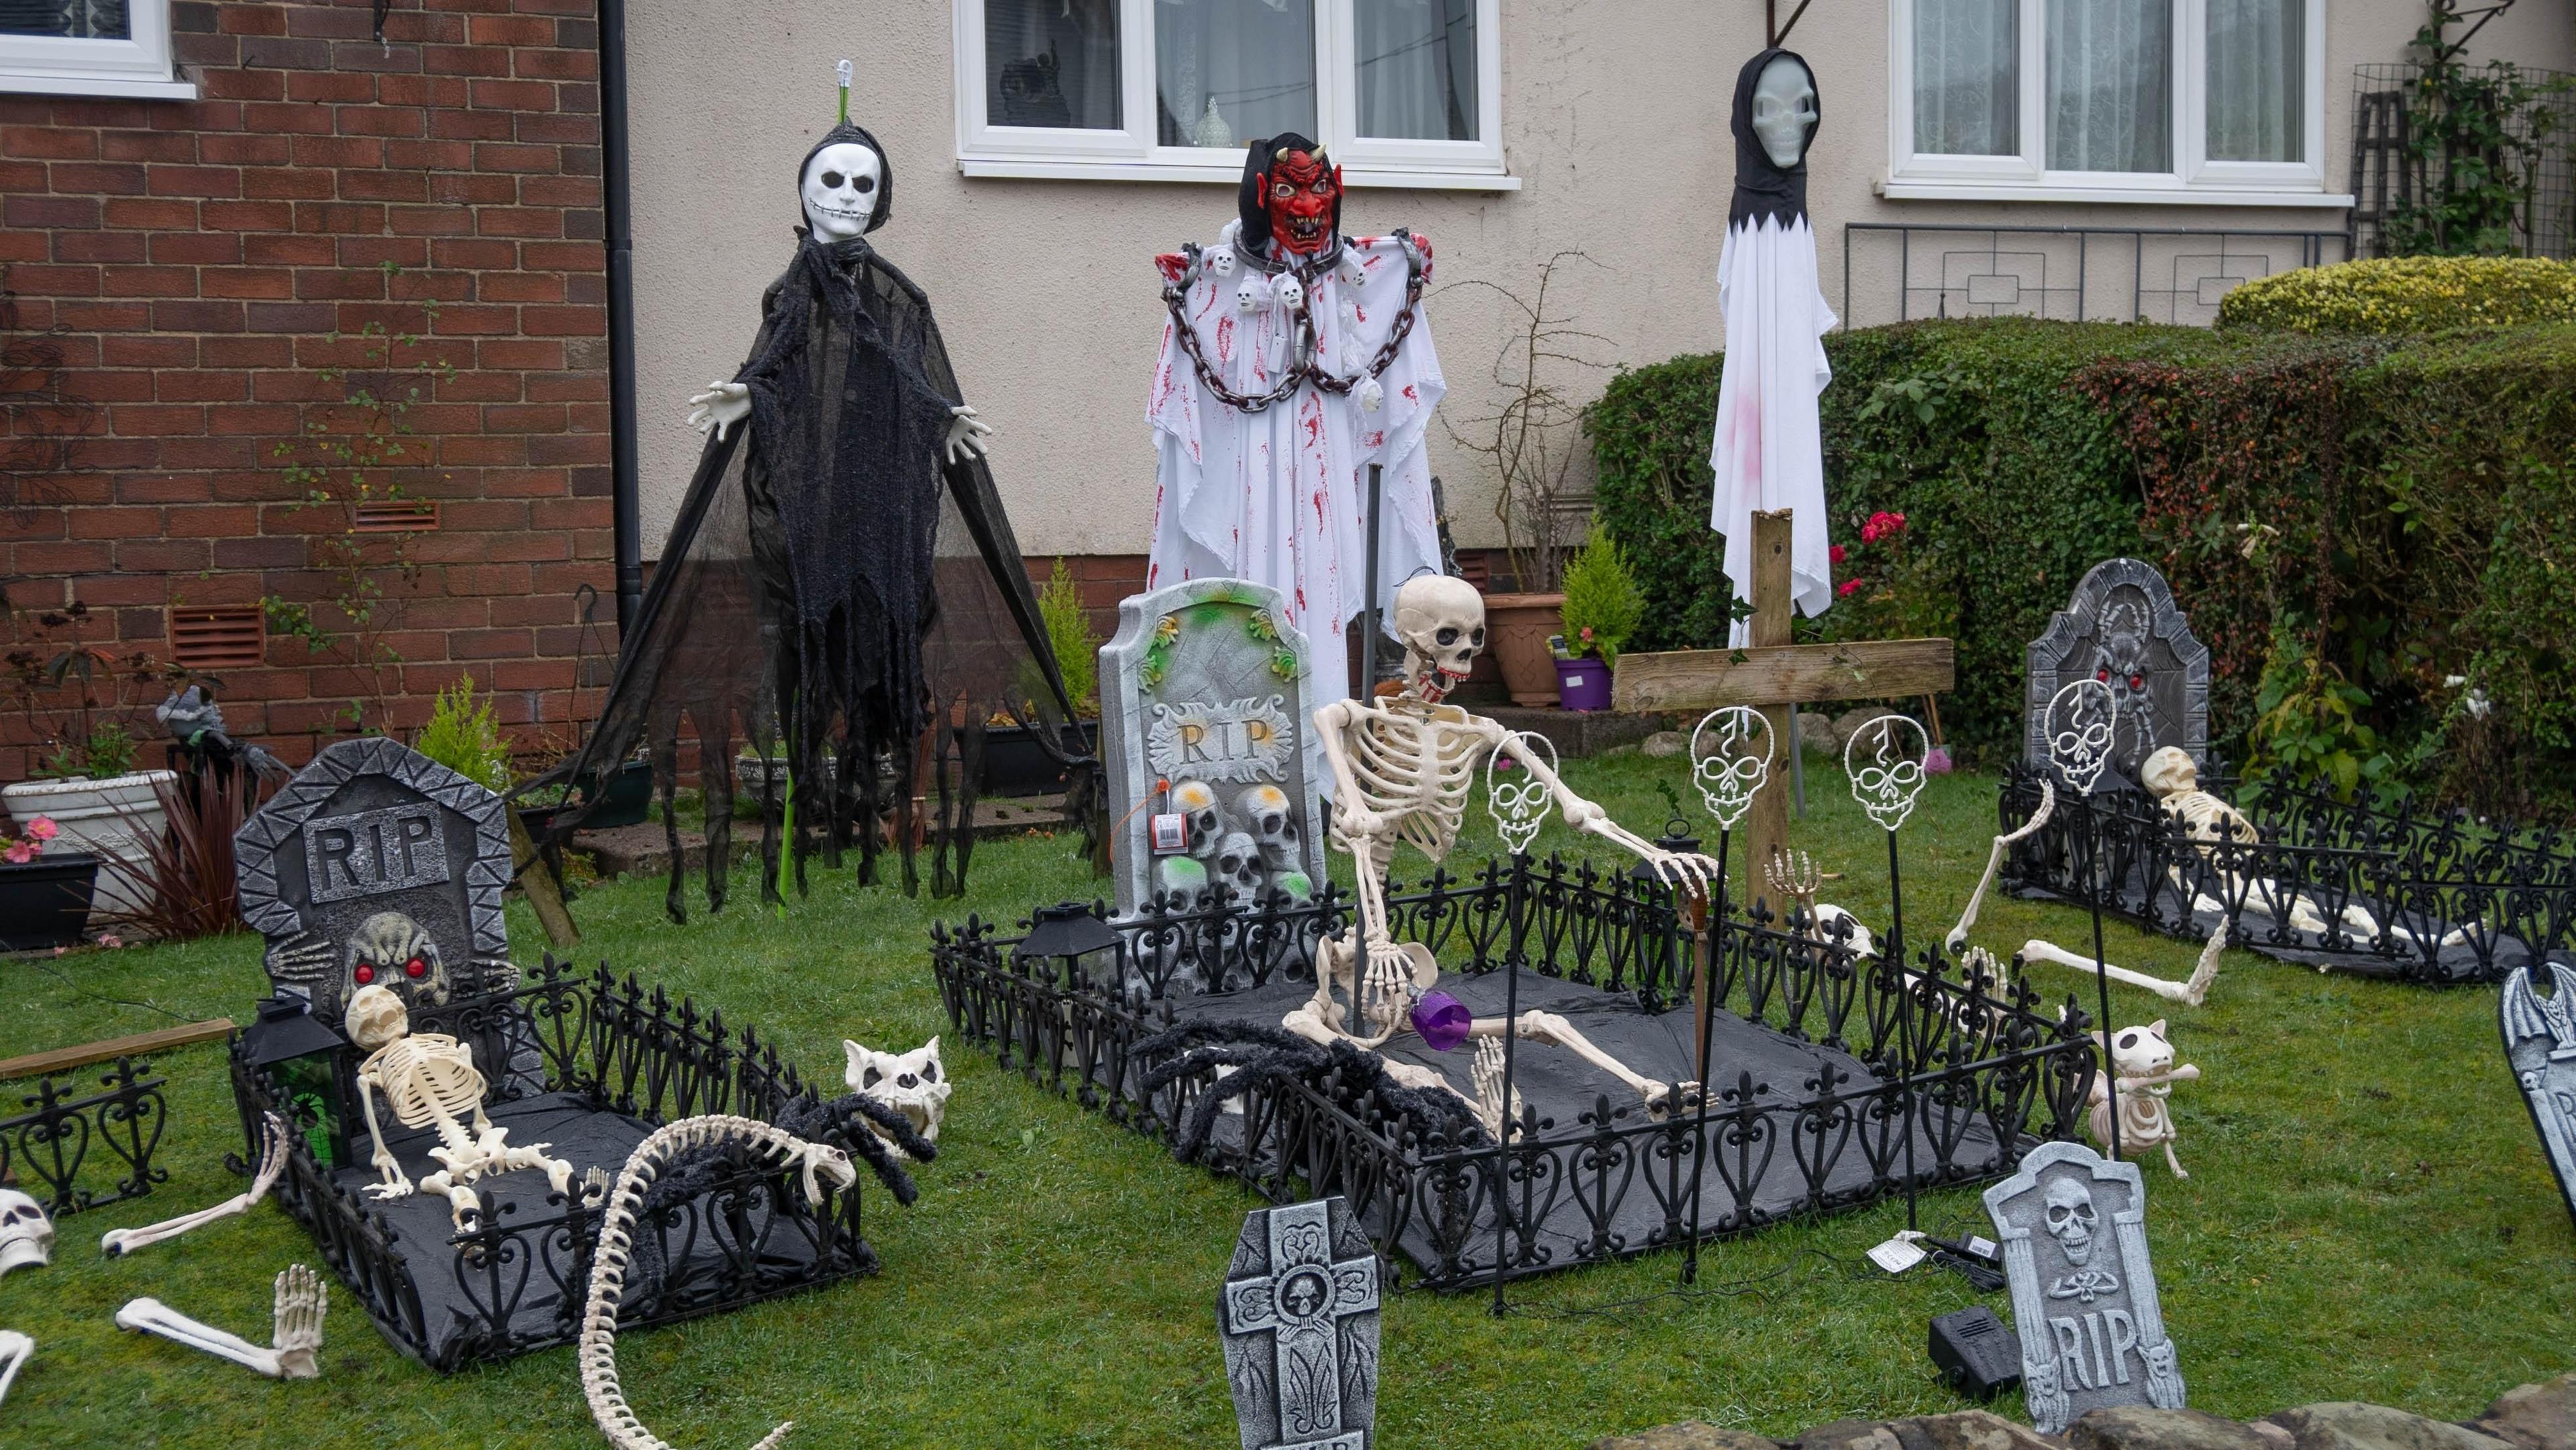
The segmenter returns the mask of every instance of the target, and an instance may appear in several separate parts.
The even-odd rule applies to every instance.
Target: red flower
[[[1874,543],[1879,535],[1879,526],[1874,518],[1870,523],[1865,524],[1861,532],[1861,536],[1864,543]]]
[[[1848,555],[1845,546],[1837,544],[1829,547],[1829,556],[1832,563],[1839,564],[1844,563]]]
[[[1847,597],[1862,588],[1862,581],[1856,580],[1846,580],[1837,590],[1838,596]]]

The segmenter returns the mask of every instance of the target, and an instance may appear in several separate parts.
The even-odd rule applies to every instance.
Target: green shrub
[[[1038,602],[1067,694],[1079,714],[1096,718],[1100,708],[1096,693],[1097,656],[1101,641],[1091,625],[1090,616],[1065,558],[1057,557],[1048,582],[1040,589]]]
[[[472,679],[469,674],[436,696],[431,720],[423,730],[415,747],[422,755],[495,792],[507,791],[513,777],[508,752],[488,697],[478,704]]]
[[[2229,292],[2220,305],[2221,326],[2321,333],[2391,334],[2461,327],[2501,327],[2576,321],[2576,265],[2539,258],[2410,256],[2303,268],[2247,282]]]
[[[1583,547],[1564,567],[1562,585],[1565,598],[1560,617],[1566,647],[1577,655],[1596,654],[1606,664],[1615,664],[1618,652],[1637,631],[1644,609],[1644,599],[1618,541],[1596,520]]]

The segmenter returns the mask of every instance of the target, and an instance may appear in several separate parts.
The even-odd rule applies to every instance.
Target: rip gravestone
[[[249,820],[235,838],[238,894],[243,917],[269,940],[264,962],[276,992],[308,999],[316,1016],[337,1027],[349,997],[362,985],[385,985],[415,1008],[515,987],[501,900],[513,867],[505,804],[486,788],[389,739],[341,741],[325,750]]]
[[[1243,580],[1200,578],[1122,600],[1118,633],[1101,652],[1102,739],[1116,840],[1118,910],[1129,915],[1164,892],[1195,893],[1218,883],[1232,885],[1245,904],[1278,888],[1303,897],[1326,879],[1322,812],[1310,773],[1311,659],[1304,635],[1285,623],[1278,591]],[[1184,817],[1188,834],[1179,849],[1155,850],[1153,819],[1162,813]]]
[[[1218,1301],[1218,1319],[1228,1378],[1236,1405],[1242,1450],[1367,1450],[1372,1441],[1380,1338],[1380,1283],[1375,1253],[1340,1196],[1249,1213]]]
[[[2013,1176],[1987,1189],[1982,1197],[2002,1246],[2022,1359],[2025,1399],[2033,1426],[2043,1434],[2058,1434],[2089,1410],[2145,1403],[2164,1410],[2185,1408],[2185,1386],[2163,1323],[2144,1230],[2144,1197],[2141,1173],[2133,1163],[2108,1161],[2079,1144],[2050,1141],[2028,1153]]]
[[[2553,962],[2548,963],[2552,992],[2546,999],[2535,993],[2531,968],[2516,968],[2505,983],[2500,1004],[2501,1027],[2508,1060],[2531,1112],[2547,1157],[2572,1216],[2576,1216],[2576,971]]]
[[[2079,678],[2096,679],[2111,688],[2118,707],[2111,766],[2133,785],[2148,754],[2166,745],[2181,747],[2205,771],[2208,767],[2208,707],[2210,668],[2207,647],[2194,637],[2163,576],[2152,566],[2137,559],[2113,558],[2093,567],[2076,587],[2067,609],[2054,614],[2046,631],[2026,648],[2025,762],[2043,768],[2049,763],[2046,712],[2059,687]]]

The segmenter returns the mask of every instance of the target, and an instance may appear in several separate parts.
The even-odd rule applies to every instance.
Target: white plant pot
[[[141,869],[148,858],[137,833],[157,838],[168,826],[157,788],[177,779],[171,770],[148,770],[111,778],[25,781],[0,788],[0,798],[20,833],[36,816],[50,817],[61,830],[46,851],[86,851],[104,856],[113,855]],[[101,926],[108,917],[140,909],[146,903],[134,882],[102,860],[92,900],[91,926]]]

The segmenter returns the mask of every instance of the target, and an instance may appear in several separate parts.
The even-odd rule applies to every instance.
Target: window
[[[1344,167],[1348,183],[1515,190],[1518,181],[1504,174],[1499,130],[1500,0],[956,0],[960,159],[966,175],[1231,181],[1239,177],[1246,142],[1290,130],[1318,138]]]
[[[1892,0],[1891,169],[1884,193],[1895,199],[2031,199],[2346,206],[2351,198],[2324,195],[2322,0]]]
[[[170,0],[0,0],[0,92],[192,99],[197,95],[195,84],[174,78],[170,41]]]

